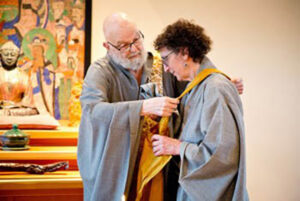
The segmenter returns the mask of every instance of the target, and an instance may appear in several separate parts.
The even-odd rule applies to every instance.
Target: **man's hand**
[[[179,100],[174,98],[164,97],[158,97],[156,98],[152,98],[145,100],[144,101],[142,106],[141,115],[142,116],[148,115],[167,116],[171,116],[172,114],[176,109],[178,104],[179,104]]]
[[[163,136],[156,134],[157,135],[153,135],[151,139],[152,141],[153,152],[155,156],[168,155],[179,155],[180,153],[180,146],[181,142],[179,140],[164,136]]]
[[[243,82],[242,78],[235,78],[231,79],[231,81],[235,86],[237,89],[239,94],[243,94],[244,88]]]

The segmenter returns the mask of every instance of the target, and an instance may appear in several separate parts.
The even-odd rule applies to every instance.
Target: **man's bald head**
[[[136,25],[133,21],[129,19],[125,13],[115,13],[105,18],[103,25],[103,30],[106,41],[102,45],[107,49],[107,53],[114,62],[124,67],[125,69],[136,70],[140,69],[146,61],[147,54],[145,51],[143,43],[143,35],[138,30]]]
[[[136,24],[124,13],[115,13],[105,18],[103,25],[103,29],[104,35],[106,40],[112,42],[116,44],[122,40],[127,38],[131,35],[136,34],[138,31]]]

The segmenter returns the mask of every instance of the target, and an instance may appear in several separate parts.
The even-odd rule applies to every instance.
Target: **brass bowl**
[[[12,129],[4,133],[1,137],[2,149],[14,149],[14,148],[18,149],[27,147],[27,146],[29,142],[29,135],[28,135],[20,130],[19,130],[17,125],[14,124]]]
[[[27,136],[21,137],[23,136],[3,136],[5,135],[1,136],[2,146],[5,147],[25,147],[29,142],[29,138]]]

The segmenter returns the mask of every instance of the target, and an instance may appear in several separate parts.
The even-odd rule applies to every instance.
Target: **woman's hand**
[[[179,140],[172,138],[156,134],[154,135],[153,135],[151,139],[152,141],[153,152],[155,156],[168,155],[179,155],[180,153],[180,146],[181,142]]]

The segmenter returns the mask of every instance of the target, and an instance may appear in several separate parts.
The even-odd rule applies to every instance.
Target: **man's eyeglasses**
[[[172,51],[170,52],[165,56],[160,58],[162,58],[162,62],[164,66],[169,66],[168,63],[168,57],[174,52]]]
[[[137,44],[137,43],[141,42],[142,39],[144,39],[144,36],[142,32],[140,30],[138,33],[138,37],[134,39],[131,43],[123,45],[119,47],[115,45],[108,41],[107,43],[114,47],[116,49],[123,53],[128,52],[130,51],[132,46]]]

